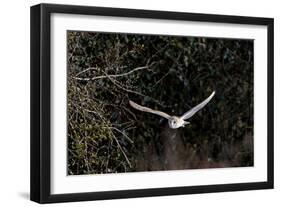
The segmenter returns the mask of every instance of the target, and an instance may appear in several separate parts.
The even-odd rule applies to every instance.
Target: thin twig
[[[110,127],[108,128],[113,129],[120,133],[132,143],[134,143],[132,139],[129,137],[127,136],[129,135],[127,135],[123,132],[117,128],[115,127]]]
[[[124,87],[117,83],[118,82],[110,77],[108,77],[109,80],[120,89],[121,89],[129,93],[133,93],[140,96],[144,97],[148,97],[150,99],[154,102],[158,104],[163,107],[167,107],[166,106],[162,104],[157,100],[151,97],[145,95],[139,92],[128,89]]]
[[[114,135],[113,137],[116,142],[118,146],[125,158],[130,167],[132,167],[132,166],[126,154],[123,149],[118,140]]]
[[[110,77],[108,77],[111,82],[118,87],[118,88],[130,93],[135,93],[133,94],[139,95],[145,97],[145,95],[139,92],[128,89],[122,86],[115,81],[115,80]]]
[[[170,71],[169,71],[159,79],[153,86],[153,88],[162,81],[165,77],[169,75]]]
[[[90,67],[86,69],[82,71],[80,71],[80,72],[76,74],[76,78],[77,77],[81,74],[86,72],[90,70],[98,70],[98,68],[94,67]]]

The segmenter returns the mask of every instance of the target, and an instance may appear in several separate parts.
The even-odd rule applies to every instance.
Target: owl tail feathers
[[[191,124],[189,123],[191,122],[184,121],[183,127],[185,127],[185,125]]]

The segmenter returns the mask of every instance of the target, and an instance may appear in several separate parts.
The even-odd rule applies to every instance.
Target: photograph
[[[67,48],[67,122],[67,175],[102,174],[201,169],[239,167],[254,167],[254,160],[254,39],[221,38],[197,36],[182,36],[155,34],[114,33],[95,31],[79,31],[67,30],[66,34]]]

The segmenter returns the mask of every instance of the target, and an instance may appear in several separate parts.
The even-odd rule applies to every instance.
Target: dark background
[[[68,174],[80,174],[124,172],[222,167],[253,166],[253,40],[247,40],[193,37],[120,34],[68,31],[67,35],[68,65]],[[189,120],[192,123],[184,128],[173,130],[167,126],[167,121],[159,116],[138,111],[129,106],[128,101],[132,100],[139,104],[163,111],[173,115],[180,115],[207,98],[215,90],[216,94],[209,104]]]

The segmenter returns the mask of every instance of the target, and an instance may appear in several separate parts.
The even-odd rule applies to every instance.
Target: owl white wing
[[[183,114],[180,118],[184,120],[189,119],[191,117],[197,112],[201,109],[212,99],[215,94],[215,90],[209,97],[202,102],[196,106],[194,107],[190,110]]]
[[[150,108],[139,105],[134,102],[130,100],[129,102],[132,107],[140,111],[146,112],[158,115],[163,117],[167,119],[170,119],[171,117],[171,116],[163,112],[156,110],[150,109]]]

